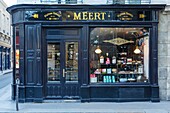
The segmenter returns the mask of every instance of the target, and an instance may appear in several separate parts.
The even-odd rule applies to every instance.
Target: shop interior
[[[91,28],[90,36],[89,61],[89,67],[90,83],[94,84],[97,83],[140,83],[149,82],[149,29],[147,28],[104,28],[98,27],[96,28]]]

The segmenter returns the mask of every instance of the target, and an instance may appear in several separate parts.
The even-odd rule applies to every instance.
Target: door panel
[[[46,89],[46,97],[49,98],[60,98],[58,99],[62,98],[62,86],[63,88],[62,81],[63,81],[62,78],[62,73],[61,69],[63,66],[62,61],[60,64],[61,58],[61,48],[62,44],[63,43],[55,41],[57,42],[47,42],[47,62],[46,60],[47,64],[47,78],[46,83],[47,81],[46,86],[47,84]]]
[[[59,98],[63,99],[68,98],[76,99],[79,98],[80,93],[79,69],[79,44],[78,40],[68,40],[62,39],[64,40],[56,40],[52,42],[48,42],[47,40],[47,82],[46,97],[49,98]]]

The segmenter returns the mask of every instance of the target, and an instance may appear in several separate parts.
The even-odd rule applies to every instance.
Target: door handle
[[[66,73],[64,68],[63,71],[63,77],[65,77],[65,75],[67,72]]]

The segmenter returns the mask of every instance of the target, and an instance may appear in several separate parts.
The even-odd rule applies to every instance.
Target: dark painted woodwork
[[[60,51],[61,57],[62,62],[60,62],[60,77],[60,81],[56,83],[52,83],[48,82],[47,77],[46,77],[45,82],[45,97],[49,99],[51,98],[56,99],[78,99],[80,98],[80,94],[81,78],[82,76],[80,64],[81,60],[81,44],[79,40],[80,40],[81,32],[81,28],[60,28],[56,29],[47,29],[46,32],[47,35],[46,35],[45,47],[46,47],[44,53],[45,51],[46,59],[47,57],[47,44],[50,43],[60,43]],[[78,50],[79,54],[78,61],[79,62],[78,65],[79,70],[78,73],[78,82],[72,82],[68,83],[65,81],[65,77],[63,77],[61,76],[63,73],[62,74],[62,69],[65,69],[65,42],[70,42],[68,41],[74,42],[78,42],[79,47]],[[45,67],[47,67],[47,59],[44,60]],[[47,73],[47,69],[44,70],[46,70],[45,73]],[[45,75],[43,76],[47,76],[47,74],[43,74]],[[68,33],[71,32],[73,33]]]
[[[35,58],[35,50],[36,52],[35,47],[36,43],[35,42],[36,37],[35,35],[36,25],[26,25],[25,28],[26,33],[25,36],[25,50],[26,54],[25,52],[26,58],[26,81],[25,81],[27,85],[33,85],[35,83],[35,79],[33,78],[37,75],[33,72],[36,72],[35,61],[36,63]]]
[[[159,95],[159,86],[157,85],[152,85],[151,88],[152,88],[151,91],[151,101],[154,102],[160,102]]]
[[[150,51],[152,51],[152,55],[151,59],[152,61],[152,65],[154,68],[153,67],[152,72],[153,76],[151,77],[153,77],[152,81],[153,79],[153,84],[156,84],[157,86],[158,82],[158,75],[157,77],[158,73],[158,25],[157,24],[153,24],[153,28],[152,26],[153,30],[153,33],[152,31],[153,35],[153,39],[151,39],[152,41],[152,46],[151,44],[152,48],[155,48]]]
[[[76,84],[69,84],[64,86],[60,85],[48,84],[47,86],[46,95],[47,93],[46,98],[51,99],[79,99],[80,97],[80,86]]]
[[[25,39],[26,37],[25,42],[25,46],[26,54],[25,52],[26,58],[26,68],[27,66],[26,71],[26,84],[28,84],[33,85],[31,84],[41,85],[41,67],[42,67],[41,62],[41,36],[40,38],[41,34],[41,26],[39,25],[26,25],[25,28],[26,34]],[[37,77],[40,78],[40,79],[37,79]]]
[[[16,71],[16,67],[15,63],[13,63],[13,70],[12,77],[12,81],[11,88],[12,86],[11,90],[12,92],[11,96],[12,100],[15,100],[16,98],[15,99],[16,95],[16,83],[15,79],[16,73],[15,75]],[[17,62],[16,61],[16,57],[15,55],[16,53],[15,54],[16,47],[16,42],[15,44],[16,40],[15,42],[16,38],[16,36],[17,35],[13,35],[12,41],[13,43],[12,47],[13,55],[13,62]],[[15,34],[16,30],[16,27],[15,29],[16,25],[15,27],[13,27],[12,31],[14,32],[12,33]]]
[[[26,4],[24,5],[18,5],[12,6],[7,9],[12,15],[12,23],[15,28],[17,25],[20,25],[21,48],[20,49],[20,63],[21,67],[20,72],[20,77],[21,81],[20,88],[20,102],[41,102],[45,99],[51,99],[76,98],[74,99],[80,98],[82,102],[99,101],[114,101],[118,102],[125,101],[146,101],[159,102],[159,97],[158,74],[157,70],[158,68],[158,44],[158,16],[159,10],[163,9],[166,5],[156,5],[152,4],[148,5],[138,5],[134,4],[128,5],[75,5],[73,8],[68,5],[47,5],[43,4],[39,5]],[[89,47],[89,29],[97,27],[145,27],[149,28],[150,32],[149,51],[149,67],[153,69],[149,71],[149,83],[138,83],[126,84],[122,83],[118,84],[90,84],[89,79]],[[47,84],[47,55],[46,51],[47,41],[59,41],[62,43],[67,40],[79,41],[79,67],[81,68],[79,71],[79,83],[70,85],[70,84],[61,85],[59,84]],[[142,10],[144,9],[152,12],[152,21],[77,21],[73,22],[69,21],[60,22],[52,21],[27,21],[25,18],[25,11],[41,10],[46,11],[52,11],[57,10],[62,10],[68,11],[70,10],[75,11],[82,10],[86,11],[90,10],[107,11],[112,10],[112,11],[120,9],[125,10],[129,9],[134,10]],[[80,29],[80,32],[79,36],[74,36],[74,38],[70,35],[61,36],[54,32],[50,35],[47,35],[47,31],[53,29],[62,29],[69,28]],[[12,91],[13,92],[12,97],[14,99],[16,94],[15,91],[15,66],[14,64]],[[14,42],[13,49],[15,54],[15,36],[14,34],[13,41]],[[13,33],[15,34],[15,29],[14,27]]]
[[[82,30],[82,64],[85,64],[82,66],[83,68],[82,72],[84,73],[82,77],[82,84],[84,85],[88,85],[89,81],[87,75],[90,74],[86,71],[90,68],[89,67],[88,52],[88,38],[89,34],[88,30],[88,26],[84,26]]]
[[[165,5],[161,5],[149,4],[151,5],[143,4],[144,5],[140,4],[141,5],[133,4],[129,5],[127,4],[123,4],[119,5],[115,4],[109,5],[96,5],[95,7],[92,5],[76,5],[73,7],[68,6],[70,5],[48,5],[40,4],[36,5],[27,4],[23,5],[18,5],[12,6],[8,8],[7,7],[8,12],[12,13],[13,14],[12,19],[12,23],[15,24],[25,22],[30,22],[25,19],[25,11],[42,11],[43,8],[43,11],[53,11],[57,9],[68,11],[68,10],[77,11],[83,10],[84,11],[91,11],[89,10],[96,11],[94,10],[100,11],[100,10],[102,11],[107,10],[105,11],[110,11],[110,9],[115,10],[119,10],[121,9],[126,11],[127,10],[135,10],[133,11],[139,10],[143,11],[145,9],[147,11],[152,11],[153,18],[155,14],[155,13],[159,11],[159,10],[164,8]],[[90,21],[92,22],[86,21],[83,22],[88,23],[93,23],[96,21]],[[154,23],[156,17],[151,19]],[[141,21],[136,21],[139,25]],[[41,23],[42,21],[41,19],[40,21],[36,21]],[[75,21],[74,23],[76,24],[77,22]],[[117,20],[116,23],[119,23]],[[82,23],[81,20],[80,23]],[[97,22],[100,23],[100,21]],[[135,22],[134,21],[130,21],[133,22]],[[120,23],[122,22],[121,20]],[[63,23],[62,21],[61,23]],[[73,23],[72,21],[71,23]],[[49,22],[48,24],[50,24]],[[67,21],[66,22],[67,24]]]
[[[20,91],[19,98],[20,96],[19,101],[21,102],[25,102],[25,96],[26,98],[25,93],[25,44],[24,46],[25,42],[25,39],[23,30],[25,29],[24,26],[24,24],[20,24],[19,26],[18,24],[19,30],[19,52],[20,50],[19,59],[20,59],[19,62],[19,67],[20,65],[19,70],[19,76],[20,82],[19,91]]]
[[[10,12],[11,13],[12,11],[16,11],[16,9],[22,11],[22,9],[33,9],[42,10],[40,9],[48,10],[48,12],[50,8],[51,10],[62,9],[68,9],[66,10],[70,9],[74,10],[85,9],[89,9],[93,10],[97,9],[99,10],[108,9],[106,10],[115,9],[130,9],[130,8],[134,10],[137,9],[142,9],[140,10],[146,9],[153,10],[157,11],[164,8],[165,6],[165,4],[158,5],[156,4],[148,4],[150,5],[146,4],[118,4],[102,5],[94,5],[96,6],[92,5],[74,5],[74,8],[72,4],[70,8],[70,5],[58,4],[60,5],[56,4],[54,5],[40,4],[36,5],[32,4],[20,4],[18,5],[12,6],[7,9],[9,13]]]
[[[20,53],[19,56],[20,54],[19,59],[20,57],[19,66],[20,66],[19,70],[20,76],[19,75],[20,79],[20,85],[23,85],[24,87],[25,83],[25,50],[24,52],[25,47],[24,42],[25,44],[25,39],[23,29],[24,31],[24,26],[25,25],[21,24],[19,26],[19,42],[20,46],[19,44]]]
[[[21,22],[22,23],[24,19],[24,14],[23,16],[24,11],[22,10],[18,11],[17,11],[13,13],[12,20],[13,25],[14,23],[18,23]]]
[[[82,93],[83,91],[82,98],[81,102],[94,101],[98,102],[103,101],[110,101],[114,102],[129,101],[146,101],[150,100],[151,94],[149,93],[151,90],[151,89],[150,85],[136,85],[132,86],[126,85],[114,85],[116,86],[110,85],[92,85],[88,86],[85,86],[81,87]]]
[[[150,21],[153,19],[151,18],[152,12],[144,9],[140,10],[138,9],[131,11],[133,10],[123,10],[118,9],[113,11],[103,10],[98,10],[100,11],[94,10],[80,10],[76,11],[70,10],[63,11],[65,10],[56,10],[56,9],[51,12],[51,11],[33,10],[25,11],[25,20],[30,21],[73,21],[71,22],[80,21]],[[141,17],[141,15],[146,15],[143,17]],[[87,17],[84,17],[85,16]]]
[[[27,102],[32,101],[36,101],[36,99],[39,103],[40,99],[42,101],[43,92],[42,85],[42,76],[41,72],[42,68],[41,62],[41,24],[37,24],[35,25],[30,25],[20,26],[20,29],[25,30],[25,35],[24,37],[24,32],[21,32],[20,39],[20,78],[21,82],[20,91],[21,91],[20,96],[24,98],[26,99],[24,100],[21,99],[20,101],[27,101]]]

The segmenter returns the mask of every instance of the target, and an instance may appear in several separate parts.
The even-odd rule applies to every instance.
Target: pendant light
[[[98,43],[97,47],[95,51],[96,54],[100,54],[102,52],[99,46],[100,41],[99,40],[99,35],[98,35],[96,36],[98,39]],[[99,34],[102,32],[100,31],[99,29]]]
[[[137,45],[136,48],[134,51],[135,54],[140,54],[141,51],[140,50]]]
[[[140,54],[141,52],[139,48],[138,47],[138,40],[140,39],[137,39],[136,42],[136,49],[134,51],[135,54]]]
[[[102,52],[100,48],[99,47],[98,45],[95,51],[96,54],[100,54]]]

